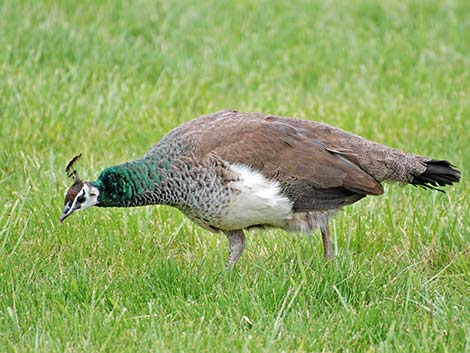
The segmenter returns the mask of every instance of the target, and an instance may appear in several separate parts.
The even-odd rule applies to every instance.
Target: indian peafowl
[[[316,122],[255,113],[245,113],[231,110],[218,112],[196,118],[174,129],[148,150],[142,158],[104,169],[95,182],[82,181],[73,167],[76,158],[66,167],[67,174],[75,179],[65,196],[65,205],[60,222],[75,212],[94,206],[105,207],[127,207],[162,204],[176,207],[197,224],[213,232],[224,232],[228,238],[230,253],[227,265],[231,267],[236,263],[243,251],[245,243],[244,229],[255,227],[278,227],[288,231],[312,232],[319,227],[321,231],[325,256],[329,259],[333,257],[328,221],[341,207],[354,203],[368,195],[379,195],[384,192],[381,181],[393,181],[441,191],[439,187],[450,185],[460,180],[460,172],[445,160],[437,160],[408,153],[376,143],[334,127]]]

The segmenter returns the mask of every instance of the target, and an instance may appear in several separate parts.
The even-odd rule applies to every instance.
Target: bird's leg
[[[330,238],[330,233],[328,223],[320,226],[322,236],[324,251],[325,257],[329,260],[333,259],[333,255],[332,244]]]
[[[244,249],[245,241],[245,236],[242,230],[235,230],[233,231],[229,231],[225,232],[229,242],[230,254],[229,258],[226,264],[226,268],[230,269],[234,266],[241,255]]]

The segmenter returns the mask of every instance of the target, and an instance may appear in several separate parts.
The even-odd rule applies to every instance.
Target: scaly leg
[[[324,251],[325,257],[329,260],[333,259],[333,255],[332,244],[330,238],[330,233],[328,223],[326,223],[320,227],[322,236]]]
[[[233,268],[237,261],[241,255],[244,249],[245,241],[245,236],[242,230],[236,230],[230,231],[225,232],[229,242],[230,254],[229,258],[225,266],[229,269]]]

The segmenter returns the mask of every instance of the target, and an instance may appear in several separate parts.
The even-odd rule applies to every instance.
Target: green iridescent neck
[[[146,158],[137,160],[110,167],[103,170],[96,181],[91,183],[98,188],[100,192],[98,199],[98,206],[105,207],[123,207],[140,206],[160,203],[158,196],[159,185],[167,178],[171,165],[168,160],[154,161]]]

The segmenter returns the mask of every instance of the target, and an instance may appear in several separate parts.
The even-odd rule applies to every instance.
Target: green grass
[[[467,177],[470,171],[470,7],[467,1],[366,1],[195,1],[5,1],[0,6],[0,351],[37,352],[254,352],[309,351],[406,352],[470,352],[470,186]],[[463,181],[445,194],[388,184],[385,196],[365,199],[341,213],[333,223],[338,256],[334,262],[325,264],[319,234],[311,238],[274,231],[249,233],[247,250],[233,272],[223,270],[228,250],[224,235],[213,235],[188,222],[178,211],[163,207],[132,209],[93,209],[73,216],[61,227],[58,222],[68,181],[63,170],[69,158],[82,151],[81,177],[93,180],[104,167],[138,157],[169,130],[192,117],[226,108],[280,114],[323,121],[383,143],[432,157],[449,159],[463,171]]]

